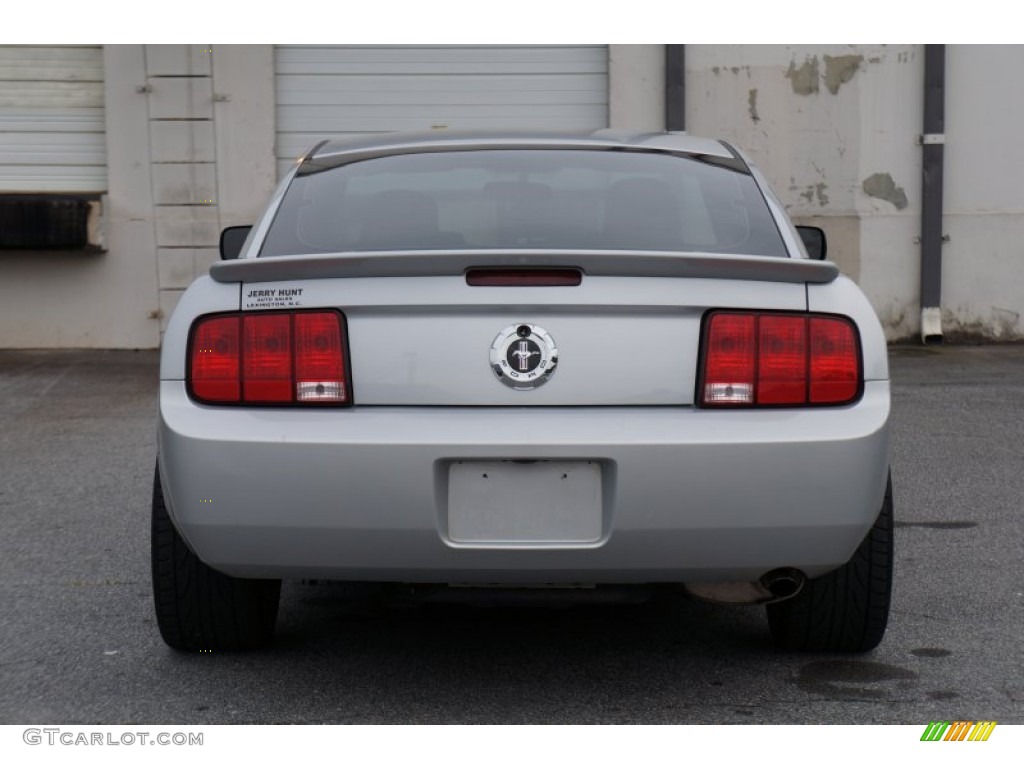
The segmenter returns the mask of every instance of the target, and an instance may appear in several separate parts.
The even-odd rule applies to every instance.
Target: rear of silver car
[[[279,196],[249,242],[249,258],[222,263],[187,291],[167,328],[161,367],[158,499],[164,517],[154,519],[154,568],[163,636],[175,648],[244,647],[268,639],[276,579],[297,577],[446,584],[560,585],[684,583],[697,595],[728,601],[767,600],[825,589],[877,537],[887,501],[889,382],[882,331],[861,292],[829,264],[804,259],[792,230],[770,198],[756,214],[728,209],[725,224],[703,226],[704,251],[636,248],[659,224],[647,221],[617,248],[569,248],[566,233],[529,224],[547,168],[532,145],[517,179],[484,182],[495,201],[461,214],[469,222],[506,218],[487,249],[468,241],[488,227],[451,227],[425,248],[410,250],[395,213],[379,221],[392,176],[408,189],[386,202],[417,205],[439,158],[403,176],[401,162],[359,179],[376,205],[339,230],[316,209],[328,199],[304,192],[291,208]],[[814,402],[814,381],[784,384],[803,398],[798,405],[771,395],[773,347],[796,333],[801,355],[811,358],[815,323],[844,323],[856,344],[857,380],[844,399]],[[773,634],[786,647],[864,650],[880,641],[888,598],[888,581],[875,591],[870,631],[814,633],[798,596],[772,609]],[[194,570],[232,593],[229,612],[245,603],[258,630],[184,621],[170,594]],[[715,383],[709,347],[716,315],[754,328],[755,384]],[[341,351],[335,374],[302,378],[300,327],[313,313],[338,330]],[[290,371],[283,402],[271,402],[245,377],[260,369],[261,326],[286,328],[270,339]],[[758,255],[766,246],[750,235],[752,253],[714,252],[709,235],[755,229],[754,214],[773,224],[782,255]],[[229,401],[219,401],[221,381],[203,385],[205,346],[240,347]],[[340,155],[306,161],[324,174],[367,160]],[[507,167],[509,147],[487,148],[492,156],[460,172]],[[719,144],[714,173],[738,173],[735,156]],[[624,206],[621,185],[602,211],[605,224]],[[193,601],[212,612],[223,609],[210,588]],[[443,202],[460,194],[453,183],[435,192]],[[872,546],[875,578],[885,546]],[[592,213],[582,209],[561,216],[585,220]],[[700,210],[683,215],[700,230]],[[628,180],[643,181],[646,168],[633,169]],[[632,183],[626,192],[642,197],[644,184]],[[227,326],[233,336],[202,335]],[[790,336],[770,336],[780,322]]]

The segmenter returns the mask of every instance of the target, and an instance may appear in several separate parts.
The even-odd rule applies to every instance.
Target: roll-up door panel
[[[0,192],[104,192],[107,185],[104,109],[103,54],[101,46],[9,46],[0,46]]]
[[[608,47],[604,46],[277,46],[275,60],[277,108],[277,154],[280,173],[284,173],[296,157],[322,138],[363,135],[390,131],[457,130],[591,130],[608,126]]]

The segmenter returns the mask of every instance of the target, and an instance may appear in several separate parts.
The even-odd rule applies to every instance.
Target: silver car
[[[886,628],[892,573],[892,500],[888,474],[890,392],[885,339],[873,310],[857,286],[826,260],[822,230],[794,227],[756,167],[724,142],[671,134],[624,135],[603,131],[584,135],[403,135],[315,146],[286,177],[253,227],[224,231],[221,261],[187,290],[169,322],[163,345],[159,399],[159,451],[152,509],[152,559],[157,621],[166,644],[184,651],[252,648],[271,639],[284,577],[407,583],[435,589],[587,594],[614,586],[658,585],[723,603],[765,603],[771,637],[786,650],[866,651],[878,645]]]

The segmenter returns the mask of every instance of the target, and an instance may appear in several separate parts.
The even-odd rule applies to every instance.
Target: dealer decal
[[[302,297],[304,289],[283,287],[279,288],[247,288],[243,289],[243,309],[293,308],[303,306]]]

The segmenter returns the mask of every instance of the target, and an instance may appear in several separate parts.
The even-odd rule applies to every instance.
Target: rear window
[[[715,252],[772,256],[788,255],[765,201],[750,174],[719,158],[623,151],[507,150],[428,152],[370,159],[296,175],[285,195],[260,253],[264,256],[356,251],[477,249],[599,249]]]

